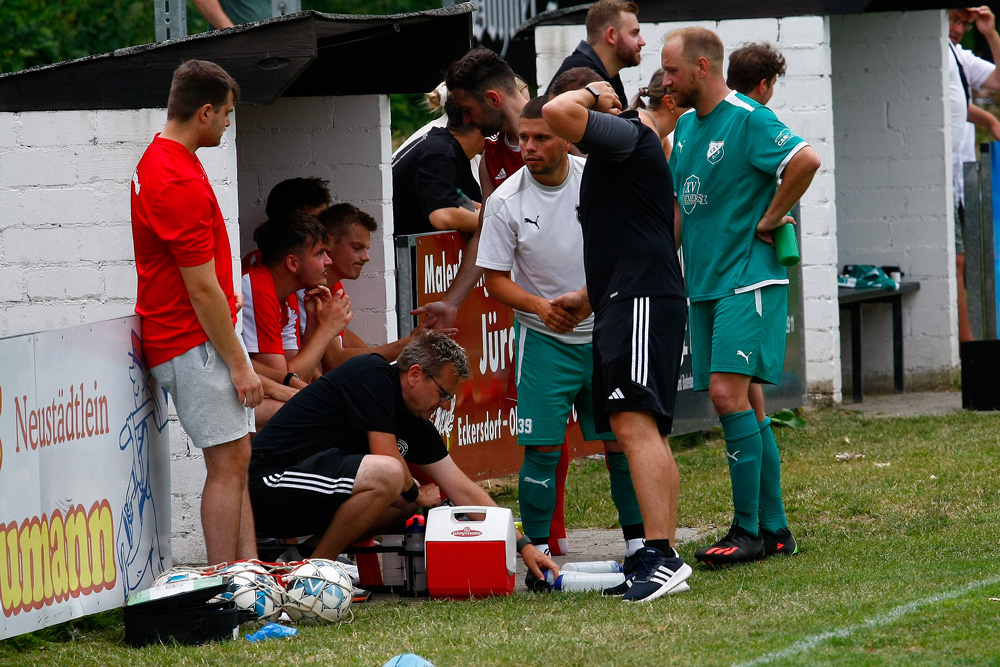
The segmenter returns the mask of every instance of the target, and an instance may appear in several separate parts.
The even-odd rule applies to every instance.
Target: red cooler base
[[[507,573],[506,558],[506,546],[503,540],[465,543],[443,542],[426,544],[427,584],[430,596],[434,598],[453,598],[466,599],[470,597],[508,596],[512,594],[515,584],[515,575]]]

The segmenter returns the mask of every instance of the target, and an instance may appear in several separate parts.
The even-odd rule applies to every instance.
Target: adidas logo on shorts
[[[608,400],[624,399],[625,398],[624,394],[620,388],[616,388],[608,397]]]

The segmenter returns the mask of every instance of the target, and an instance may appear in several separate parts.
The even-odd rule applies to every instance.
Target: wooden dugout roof
[[[240,104],[268,104],[277,98],[425,92],[436,87],[448,66],[471,47],[473,4],[465,3],[428,11],[384,16],[326,14],[308,11],[205,33],[0,75],[0,111],[93,110],[165,108],[173,71],[183,61],[194,58],[212,61],[226,69],[241,86]]]

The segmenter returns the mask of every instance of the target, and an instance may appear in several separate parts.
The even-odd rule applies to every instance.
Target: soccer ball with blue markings
[[[302,624],[315,625],[340,621],[347,615],[353,598],[353,587],[350,577],[341,566],[332,560],[322,559],[308,559],[285,576],[286,588],[286,601],[284,609],[292,620]]]
[[[254,612],[258,621],[262,623],[278,620],[286,600],[284,590],[262,565],[250,562],[238,562],[225,567],[218,572],[227,584],[227,589],[218,597],[233,600],[238,608]]]

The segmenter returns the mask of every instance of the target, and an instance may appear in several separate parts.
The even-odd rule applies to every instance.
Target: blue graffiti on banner
[[[131,358],[129,373],[133,391],[134,409],[125,421],[119,436],[120,451],[131,451],[133,461],[132,470],[123,502],[119,528],[117,532],[117,553],[126,600],[133,591],[147,586],[162,570],[156,511],[152,486],[151,451],[153,435],[167,428],[167,392],[155,384],[142,360],[141,341],[134,329],[131,334],[132,350],[128,353]]]

